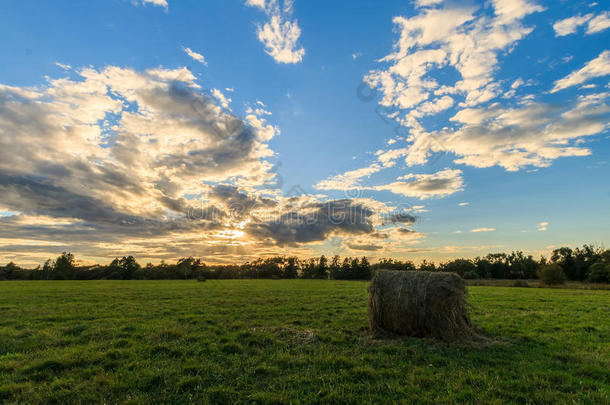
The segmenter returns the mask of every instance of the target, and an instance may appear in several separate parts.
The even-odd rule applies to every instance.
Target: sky
[[[437,261],[519,250],[538,257],[557,247],[592,243],[607,247],[610,240],[610,131],[610,4],[600,1],[493,0],[483,1],[409,0],[332,2],[316,0],[92,0],[88,2],[11,0],[0,2],[0,202],[0,261],[34,266],[69,250],[83,263],[105,263],[117,256],[133,255],[142,263],[194,256],[210,263],[235,263],[271,255],[333,255]]]

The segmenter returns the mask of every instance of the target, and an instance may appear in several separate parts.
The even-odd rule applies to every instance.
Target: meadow
[[[471,315],[475,323],[495,342],[485,346],[455,346],[418,339],[370,335],[367,328],[367,282],[311,280],[209,280],[204,283],[193,281],[22,281],[0,283],[0,403],[320,403],[536,403],[610,404],[610,291],[482,286],[469,286]]]

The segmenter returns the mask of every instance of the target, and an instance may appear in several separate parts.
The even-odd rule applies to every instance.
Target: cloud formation
[[[183,47],[183,51],[190,57],[194,60],[206,66],[207,66],[207,62],[202,54],[198,53],[187,47]]]
[[[557,21],[553,25],[556,37],[566,36],[577,32],[579,27],[584,25],[588,25],[586,32],[589,35],[601,32],[610,27],[610,12],[606,11],[596,16],[591,13],[584,15],[578,15]]]
[[[610,75],[610,50],[605,50],[596,58],[586,63],[584,67],[555,82],[551,93],[553,93],[570,87],[582,84],[594,78]]]
[[[492,232],[496,230],[495,228],[487,227],[484,227],[480,228],[476,228],[471,230],[471,232],[475,233],[484,232]]]
[[[445,170],[430,174],[409,174],[398,178],[396,182],[391,183],[374,187],[375,191],[388,190],[393,193],[403,195],[407,197],[415,197],[421,199],[444,197],[463,190],[463,186],[462,171],[457,169],[445,169]]]
[[[141,4],[145,4],[143,5],[150,4],[155,6],[159,6],[165,8],[167,11],[168,7],[168,3],[167,0],[139,0]]]
[[[259,8],[265,12],[269,19],[266,23],[257,26],[257,36],[259,40],[265,47],[265,52],[272,57],[277,63],[292,64],[301,62],[306,50],[298,44],[301,33],[297,20],[292,20],[292,10],[293,0],[284,0],[282,5],[279,0],[246,0],[246,5]]]
[[[381,93],[380,103],[388,118],[394,120],[407,131],[406,139],[407,147],[377,152],[380,157],[386,154],[402,153],[408,166],[427,164],[436,153],[448,153],[455,156],[454,163],[481,168],[498,165],[512,172],[529,166],[546,167],[559,157],[588,155],[590,150],[581,146],[582,138],[603,133],[608,127],[608,94],[604,92],[563,102],[561,106],[536,101],[536,94],[524,94],[530,81],[519,77],[508,82],[497,80],[495,76],[501,66],[500,58],[508,53],[535,28],[523,24],[522,20],[529,15],[543,11],[543,7],[531,0],[492,0],[490,10],[482,10],[470,5],[420,3],[419,13],[409,18],[398,16],[394,20],[399,36],[394,45],[394,51],[379,61],[384,66],[365,75],[365,81]],[[608,74],[609,51],[605,51],[583,68],[556,82],[552,92],[583,83],[590,79]],[[441,115],[449,118],[444,125],[438,119],[432,131],[423,123]]]
[[[69,250],[98,262],[117,255],[132,254],[147,260],[173,259],[180,256],[197,255],[215,262],[249,259],[256,256],[281,253],[282,246],[290,246],[294,254],[312,255],[310,244],[322,243],[332,237],[363,247],[358,237],[376,238],[382,228],[388,243],[415,242],[423,235],[399,230],[414,223],[414,217],[408,214],[395,214],[387,204],[367,199],[349,199],[335,200],[309,195],[285,197],[274,186],[274,171],[267,158],[274,155],[267,143],[280,131],[260,116],[269,116],[262,102],[243,119],[229,112],[221,91],[202,92],[192,73],[187,68],[136,70],[113,66],[101,69],[89,68],[65,71],[66,77],[48,80],[46,85],[35,87],[15,87],[0,85],[0,192],[3,196],[0,220],[0,250],[13,260],[27,263],[56,255],[58,250]]]

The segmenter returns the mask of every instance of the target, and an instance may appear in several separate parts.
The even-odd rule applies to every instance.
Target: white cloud
[[[415,0],[415,3],[417,7],[426,7],[440,4],[445,0]]]
[[[55,62],[55,65],[59,67],[64,70],[68,71],[72,69],[71,65],[67,64],[64,64],[59,62]]]
[[[558,21],[553,24],[553,28],[555,31],[555,37],[565,36],[576,33],[579,27],[587,25],[586,35],[591,35],[603,31],[610,27],[610,12],[606,11],[596,16],[591,13],[584,15],[578,15],[561,20]]]
[[[416,197],[421,199],[445,197],[462,190],[464,185],[462,177],[462,170],[445,169],[445,170],[430,174],[409,174],[398,178],[396,182],[384,185],[373,187],[376,190],[386,190],[409,197]]]
[[[218,89],[215,88],[211,90],[211,94],[217,99],[222,107],[228,110],[230,110],[230,104],[232,101],[232,99],[227,97]]]
[[[457,204],[460,206],[468,206],[469,204],[469,202],[462,202]]]
[[[394,52],[382,59],[385,66],[368,74],[365,79],[372,87],[381,90],[382,97],[380,103],[388,111],[387,118],[396,120],[405,130],[407,147],[386,151],[378,151],[379,160],[388,153],[392,165],[397,155],[403,155],[408,166],[426,164],[435,153],[448,152],[455,156],[454,162],[480,168],[498,165],[512,172],[528,166],[547,167],[555,159],[565,156],[582,156],[590,154],[590,150],[581,145],[583,137],[601,134],[607,129],[608,117],[607,93],[601,93],[596,98],[571,100],[555,105],[536,102],[535,94],[522,94],[517,90],[535,84],[532,80],[520,77],[513,81],[496,80],[495,75],[499,68],[499,57],[513,49],[519,41],[530,33],[533,28],[523,26],[520,19],[543,8],[531,1],[517,0],[491,1],[491,11],[456,5],[444,5],[438,8],[422,8],[413,17],[394,17],[400,37],[394,43]],[[582,83],[590,78],[606,74],[607,57],[605,53],[581,70],[557,82],[554,90]],[[456,112],[442,129],[428,130],[422,121],[428,116],[437,116],[452,109]],[[438,82],[436,73],[454,75],[457,70],[458,76],[452,83],[443,76],[444,85]]]
[[[593,14],[588,14],[583,16],[579,15],[564,19],[558,21],[553,24],[553,28],[555,32],[556,37],[564,36],[576,33],[578,27],[583,25],[587,23],[593,16]]]
[[[367,167],[349,171],[342,174],[330,177],[328,179],[321,181],[314,186],[316,189],[323,190],[351,190],[357,188],[362,188],[364,187],[358,183],[362,178],[369,177],[373,174],[382,170],[382,166],[376,163],[375,163]]]
[[[610,27],[610,11],[605,11],[605,12],[593,18],[589,22],[588,27],[586,33],[591,34],[597,33],[605,30]]]
[[[608,75],[610,75],[610,50],[605,50],[598,57],[588,62],[584,67],[577,71],[572,72],[567,76],[555,82],[551,93],[553,93],[567,88],[573,86],[582,84],[591,79]]]
[[[475,233],[484,232],[492,232],[496,230],[495,228],[487,227],[483,227],[479,228],[476,228],[471,230],[471,232]]]
[[[298,24],[297,20],[290,20],[292,13],[292,0],[284,0],[282,7],[279,0],[246,0],[246,5],[263,9],[269,18],[267,22],[257,27],[257,36],[259,40],[265,47],[265,52],[274,58],[275,61],[279,63],[292,64],[301,62],[306,50],[297,43],[301,34],[301,30]]]
[[[540,222],[538,226],[538,231],[547,231],[549,223],[547,222]]]
[[[207,62],[202,54],[196,52],[187,47],[183,47],[184,52],[190,57],[194,60],[201,63],[206,66],[207,66]]]
[[[165,8],[167,11],[168,7],[168,3],[167,0],[138,0],[142,3],[140,4],[150,4],[155,6],[159,6]]]

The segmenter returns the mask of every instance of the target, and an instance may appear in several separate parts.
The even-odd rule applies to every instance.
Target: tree
[[[589,271],[588,280],[592,282],[601,283],[610,283],[610,264],[604,263],[600,261],[592,265],[591,266]]]
[[[442,266],[442,270],[448,272],[454,272],[458,274],[462,277],[467,273],[472,273],[476,274],[476,267],[472,261],[465,259],[456,259],[446,263]]]
[[[131,279],[136,271],[140,269],[140,265],[137,262],[133,256],[124,256],[119,263],[121,270],[122,279]]]
[[[299,262],[297,257],[288,257],[286,260],[286,264],[284,268],[284,277],[286,278],[293,279],[298,277],[298,272]]]
[[[310,258],[304,267],[302,275],[303,278],[308,279],[314,278],[314,277],[316,273],[316,261],[314,258]]]
[[[557,285],[565,283],[567,278],[562,268],[556,263],[552,263],[541,267],[538,273],[538,276],[541,282],[546,285]]]
[[[75,260],[74,255],[68,252],[63,252],[55,261],[53,266],[53,270],[59,278],[63,278],[68,276],[73,273],[76,267],[75,264]]]
[[[341,272],[340,257],[336,254],[331,260],[329,267],[329,274],[331,279],[340,279],[341,277]]]
[[[319,259],[317,265],[315,269],[314,278],[323,279],[329,278],[328,277],[328,260],[323,254]]]
[[[437,271],[436,266],[434,262],[428,262],[428,261],[424,259],[420,265],[419,268],[420,271],[427,271],[432,272]]]
[[[360,261],[360,279],[366,280],[370,279],[372,275],[371,268],[370,264],[366,256],[363,256]]]

